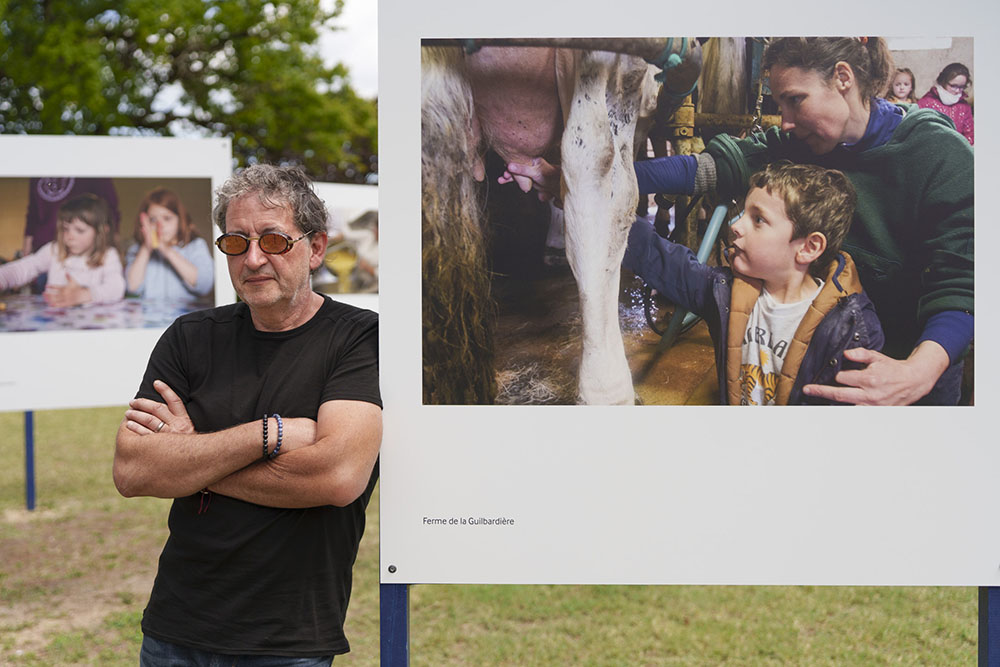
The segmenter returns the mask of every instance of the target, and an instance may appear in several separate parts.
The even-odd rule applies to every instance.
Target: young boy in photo
[[[641,219],[633,223],[623,264],[656,288],[666,299],[705,318],[714,342],[721,404],[766,405],[829,403],[803,394],[805,384],[833,384],[838,371],[859,367],[842,356],[845,349],[857,347],[880,350],[885,338],[872,304],[863,292],[851,257],[839,249],[852,219],[856,201],[855,189],[840,171],[778,161],[752,176],[743,214],[730,228],[732,238],[727,254],[731,268],[701,265],[692,251],[657,235],[651,224]]]

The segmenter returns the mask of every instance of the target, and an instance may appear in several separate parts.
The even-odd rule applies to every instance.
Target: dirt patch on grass
[[[26,524],[35,522],[48,521],[55,519],[61,518],[70,513],[72,508],[68,504],[57,509],[36,509],[30,511],[26,509],[5,509],[3,512],[3,522],[9,524]]]
[[[157,558],[166,536],[165,517],[153,520],[145,508],[131,507],[126,503],[111,503],[101,508],[63,507],[51,510],[4,510],[0,529],[0,664],[23,654],[43,650],[56,635],[81,631],[96,631],[109,615],[117,612],[141,610],[145,605],[155,572]]]

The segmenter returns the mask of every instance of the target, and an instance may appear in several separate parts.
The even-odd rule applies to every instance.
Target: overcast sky
[[[325,31],[321,36],[319,44],[324,58],[330,63],[342,62],[349,68],[350,82],[355,91],[365,97],[376,97],[378,87],[377,52],[377,9],[378,3],[374,0],[345,0],[343,11],[335,23],[344,29],[335,32]],[[332,0],[323,0],[323,4],[328,7],[333,5]]]

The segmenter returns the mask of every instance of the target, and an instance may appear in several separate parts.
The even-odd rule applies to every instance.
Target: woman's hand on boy
[[[879,352],[862,348],[853,348],[845,351],[844,355],[848,360],[868,365],[862,370],[840,371],[834,379],[843,386],[817,385],[813,384],[803,387],[803,392],[807,395],[845,403],[861,405],[910,405],[929,393],[950,363],[947,352],[938,344],[929,340],[921,343],[906,360],[896,360]]]

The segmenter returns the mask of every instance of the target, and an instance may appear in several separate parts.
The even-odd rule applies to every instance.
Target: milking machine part
[[[681,38],[680,53],[673,53],[673,44],[674,38],[670,37],[664,50],[656,57],[645,61],[657,67],[662,70],[654,76],[655,80],[663,85],[665,95],[679,103],[692,94],[697,89],[698,77],[687,91],[678,93],[670,89],[666,82],[666,76],[669,71],[684,62],[688,49],[688,38]]]
[[[643,312],[645,317],[646,322],[649,327],[656,335],[661,336],[666,332],[658,328],[652,313],[652,293],[653,289],[651,285],[644,281],[642,291]]]
[[[667,329],[660,329],[657,324],[653,314],[653,287],[644,281],[642,291],[643,311],[648,326],[655,334],[662,337],[667,331]],[[691,319],[685,318],[679,335],[685,333],[698,323],[700,318],[694,315]]]

